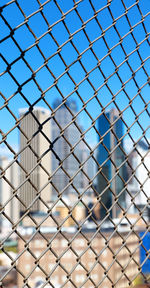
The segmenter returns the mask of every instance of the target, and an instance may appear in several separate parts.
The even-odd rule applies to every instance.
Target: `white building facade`
[[[3,213],[2,213],[0,217],[1,227],[1,233],[3,234],[7,233],[11,226],[12,225],[16,223],[19,219],[19,202],[17,198],[18,193],[17,189],[19,184],[19,167],[17,163],[16,162],[10,165],[10,161],[11,160],[6,157],[0,157],[0,166],[1,172],[5,171],[4,178],[3,176],[0,180],[0,205],[2,208]]]
[[[144,142],[140,141],[136,147],[136,150],[133,151],[130,156],[130,164],[132,168],[133,169],[130,169],[129,177],[130,181],[128,185],[128,190],[134,198],[135,207],[133,204],[129,210],[133,213],[137,210],[136,206],[144,208],[145,205],[148,205],[148,200],[150,200],[150,178],[148,174],[150,170],[150,150],[149,148]],[[126,203],[127,201],[127,206],[128,208],[130,204],[131,206],[131,198],[127,192]]]

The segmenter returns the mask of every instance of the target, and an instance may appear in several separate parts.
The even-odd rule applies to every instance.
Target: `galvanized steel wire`
[[[91,0],[68,1],[68,8],[64,13],[61,1],[53,0],[42,1],[36,0],[36,7],[29,15],[25,12],[21,1],[13,0],[8,2],[3,0],[0,10],[0,18],[7,28],[0,41],[0,45],[8,45],[7,41],[11,40],[18,50],[18,54],[11,62],[2,52],[0,55],[5,67],[0,74],[2,81],[6,74],[15,84],[16,88],[7,98],[7,93],[1,92],[1,111],[7,111],[14,123],[8,131],[1,130],[1,145],[5,145],[12,155],[7,167],[1,169],[1,177],[12,189],[11,197],[1,206],[1,215],[8,220],[11,225],[11,230],[1,242],[1,249],[12,262],[9,270],[1,278],[2,283],[6,276],[11,270],[16,269],[17,273],[22,275],[24,282],[23,287],[31,287],[28,281],[37,266],[45,276],[45,281],[42,287],[49,283],[54,288],[50,277],[59,265],[65,272],[67,277],[61,287],[65,287],[68,282],[74,287],[79,287],[72,279],[72,274],[78,265],[82,266],[88,276],[81,286],[82,288],[89,279],[94,287],[104,287],[103,281],[108,278],[112,287],[116,287],[118,280],[114,283],[108,272],[116,261],[120,267],[121,273],[120,279],[123,275],[128,281],[130,287],[134,279],[130,279],[126,274],[125,269],[117,259],[118,252],[124,247],[128,250],[130,255],[127,266],[132,260],[141,272],[141,267],[134,257],[136,252],[142,244],[142,239],[134,228],[127,215],[130,207],[124,210],[118,201],[119,197],[124,191],[129,194],[139,213],[137,221],[142,219],[145,224],[146,233],[150,228],[143,215],[144,210],[149,204],[149,195],[144,195],[148,198],[147,205],[141,210],[134,201],[139,192],[133,195],[129,192],[128,185],[131,179],[135,178],[144,194],[143,185],[137,177],[136,172],[139,166],[143,165],[147,171],[147,181],[150,173],[137,147],[142,138],[149,147],[149,141],[147,136],[150,126],[143,127],[139,118],[145,113],[150,116],[149,104],[150,100],[144,99],[143,90],[149,83],[149,76],[146,64],[149,63],[150,56],[143,57],[140,48],[145,42],[149,47],[149,32],[146,24],[150,16],[150,12],[144,14],[141,7],[142,0],[130,1],[131,6],[126,5],[128,1],[122,0],[117,1],[122,5],[123,13],[115,16],[112,8],[113,0],[103,1],[97,10],[95,1]],[[96,225],[96,229],[90,241],[82,230],[84,223],[92,216],[92,211],[79,223],[73,215],[73,211],[80,201],[87,210],[88,207],[83,200],[83,196],[90,187],[97,195],[97,201],[104,205],[101,201],[102,194],[109,188],[114,197],[114,201],[102,222],[93,221]],[[59,138],[63,138],[69,146],[70,151],[62,160],[55,152],[54,145],[58,139],[50,140],[41,129],[52,119],[60,130]],[[117,119],[111,123],[109,128],[104,135],[100,135],[96,125],[98,118],[105,113],[112,104],[118,112]],[[110,215],[111,210],[117,203],[122,211],[123,218],[127,219],[131,230],[125,235],[118,231],[117,227]],[[14,260],[5,248],[5,242],[15,233],[24,243],[24,247]],[[129,155],[121,145],[120,145],[127,135],[130,139],[133,145],[131,153],[134,149],[143,161],[134,170],[129,160]],[[5,208],[14,198],[18,199],[25,211],[20,217],[15,224],[5,211]],[[34,265],[27,277],[20,269],[17,264],[19,259],[26,250],[35,258]],[[7,171],[15,162],[25,174],[25,178],[16,188],[7,177]],[[37,159],[36,165],[28,172],[20,161],[21,153],[28,147]],[[47,243],[47,246],[39,257],[35,256],[29,245],[38,232]],[[32,115],[39,128],[30,138],[26,135],[21,126],[23,120],[28,114]],[[32,141],[40,132],[49,144],[49,149],[39,156],[32,146]],[[24,202],[19,193],[21,187],[29,182],[36,192],[36,196],[28,206]],[[38,166],[47,174],[48,180],[39,191],[30,176]],[[9,142],[9,137],[17,128],[26,140],[26,146],[16,151]],[[58,260],[49,275],[40,264],[40,260],[50,250]],[[42,159],[50,150],[59,162],[56,170],[50,174],[42,164]],[[23,236],[18,228],[20,223],[28,216],[36,228],[31,237],[27,239]],[[31,213],[32,207],[37,200],[41,201],[47,210],[47,214],[39,224]],[[40,230],[42,225],[50,216],[58,227],[50,241]],[[57,193],[57,198],[51,207],[41,198],[41,192],[47,185],[51,185]],[[22,27],[26,27],[32,38],[32,43],[23,49],[15,35]],[[59,257],[57,255],[51,246],[60,233],[67,240],[68,246]],[[51,210],[57,205],[60,199],[69,212],[62,222],[58,223]],[[60,168],[70,181],[63,190],[59,191],[53,182],[53,178]],[[70,155],[74,156],[80,167],[72,178],[65,169],[63,163]],[[45,31],[38,37],[30,25],[30,19],[39,14],[44,22]],[[21,61],[28,69],[31,75],[25,80],[20,82],[14,72],[15,65]],[[71,115],[72,119],[65,127],[61,126],[55,115],[64,105]],[[40,124],[33,111],[35,106],[42,104],[50,111],[50,116]],[[72,217],[78,229],[70,240],[64,232],[62,228],[66,220]],[[12,100],[17,101],[17,94],[29,109],[24,115],[17,116],[11,104]],[[42,60],[40,65],[34,70],[31,63],[26,58],[27,53],[31,51],[35,46]],[[70,208],[62,197],[65,190],[71,186],[76,192],[78,199]],[[71,250],[76,258],[76,264],[69,272],[63,265],[62,257]],[[41,41],[47,36],[56,45],[54,50],[47,58],[42,50]],[[66,135],[66,130],[73,124],[80,134],[80,138],[73,146],[69,141]],[[32,81],[40,94],[33,102],[25,95],[24,88]],[[52,3],[57,7],[60,17],[55,22],[50,23],[45,12],[47,8]],[[113,260],[110,266],[106,269],[99,259],[102,253],[107,247],[113,255]],[[82,257],[90,248],[96,257],[92,267],[88,270],[82,262]],[[71,32],[66,20],[67,16],[73,12],[80,21],[80,27],[76,30]],[[87,246],[79,256],[72,244],[80,234],[87,242]],[[51,78],[53,82],[44,89],[37,76],[44,67]],[[54,109],[49,101],[47,95],[54,87],[61,98],[61,103]],[[82,104],[82,107],[75,115],[66,103],[75,94]],[[89,276],[97,263],[104,269],[104,277],[97,283]],[[81,194],[74,184],[74,179],[80,172],[85,177],[88,183]],[[13,11],[13,17],[17,17],[18,10],[24,20],[13,28],[7,19],[7,8]],[[111,132],[117,139],[117,143],[111,153],[103,142],[103,138]],[[107,181],[107,185],[101,195],[93,184],[100,172]],[[56,76],[53,67],[49,65],[50,61],[57,56],[65,66],[63,72]],[[89,151],[89,155],[81,162],[75,152],[76,146],[83,142]],[[68,64],[62,52],[63,49],[68,43],[78,56]],[[111,180],[106,179],[102,169],[109,159],[115,167],[115,172]],[[93,239],[98,235],[105,239],[105,246],[98,254],[91,245]],[[59,82],[64,76],[71,81],[74,88],[66,95],[59,86]],[[99,145],[103,145],[109,156],[100,166],[95,153]],[[108,218],[114,226],[114,230],[107,239],[101,231],[101,226]],[[124,186],[119,195],[115,195],[111,185],[113,179],[118,176],[123,181]],[[122,120],[126,130],[119,140],[115,134],[113,128],[118,119]],[[84,168],[90,158],[96,163],[97,170],[92,180]],[[99,30],[99,36],[92,40],[88,33],[87,25],[94,20]],[[119,147],[122,151],[125,159],[118,168],[112,158],[112,154]],[[68,36],[59,42],[55,37],[54,28],[61,23]],[[118,251],[113,251],[109,244],[115,232],[123,241]],[[71,68],[78,62],[84,74],[78,83],[72,75]],[[84,100],[79,88],[84,83],[88,83],[93,92],[89,99]],[[76,35],[80,35],[81,31],[89,44],[81,51],[74,40]],[[100,59],[93,47],[99,40],[103,41],[107,51]],[[83,112],[87,114],[91,122],[89,126],[82,130],[77,120]],[[94,119],[88,110],[89,105],[94,98],[100,109],[100,113]],[[105,86],[112,97],[104,106],[98,95]],[[99,138],[94,147],[90,146],[86,136],[92,128]],[[130,251],[127,240],[133,232],[139,242],[134,251]],[[110,71],[109,75],[105,75],[102,64],[105,59],[109,59],[114,67],[114,72]],[[103,77],[103,82],[98,86],[93,84],[90,76],[95,70]],[[95,66],[88,70],[83,59],[88,51],[93,58]],[[119,174],[120,168],[127,164],[131,171],[130,177],[126,180]],[[111,24],[103,29],[100,18],[103,12],[105,16],[106,10],[109,15]],[[118,40],[112,47],[107,38],[107,31],[115,31]],[[123,41],[130,36],[135,47],[127,54]],[[118,64],[114,58],[113,52],[118,46],[123,54],[123,61]],[[131,76],[124,82],[119,70],[126,64]],[[82,2],[90,6],[91,14],[87,10],[86,21],[79,10]],[[124,114],[129,108],[136,119],[129,125],[124,118]],[[133,138],[131,131],[135,124],[141,128],[141,135],[138,140]],[[114,75],[120,83],[116,92],[114,93],[109,81]],[[135,54],[139,57],[140,65],[134,70],[129,59]],[[133,25],[129,13],[135,7],[140,19]],[[129,29],[125,34],[117,27],[122,19],[127,21]],[[132,97],[126,88],[132,79],[137,91]],[[126,102],[122,110],[117,103],[116,98],[121,92]],[[146,80],[141,86],[135,75],[140,71],[144,73]],[[134,33],[135,29],[142,26],[143,31],[142,38],[139,42]],[[140,112],[135,110],[134,102],[138,96],[142,103]],[[20,41],[24,42],[23,34]],[[37,28],[40,23],[36,22]],[[29,0],[27,5],[31,5]]]

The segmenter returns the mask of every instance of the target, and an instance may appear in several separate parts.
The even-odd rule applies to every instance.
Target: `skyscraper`
[[[123,121],[119,118],[119,114],[116,109],[112,109],[106,113],[101,115],[98,120],[98,129],[100,136],[104,139],[100,145],[99,143],[98,156],[98,161],[101,166],[101,171],[98,176],[98,184],[97,188],[100,195],[101,193],[101,203],[102,201],[101,210],[101,218],[104,218],[108,209],[110,209],[110,217],[117,217],[120,211],[120,204],[124,209],[125,205],[125,192],[121,192],[124,186],[123,180],[125,176],[125,166],[121,165],[124,160],[124,154],[122,151],[123,145],[123,141],[119,141],[123,135]],[[118,200],[119,205],[114,203],[114,199],[119,193]]]
[[[50,141],[49,143],[51,132],[50,125],[50,121],[45,121],[49,118],[50,114],[48,110],[44,108],[39,107],[35,107],[32,113],[27,113],[29,109],[20,109],[20,116],[24,116],[23,117],[20,123],[21,132],[20,133],[20,151],[21,149],[20,158],[20,163],[22,167],[20,171],[20,183],[22,183],[20,190],[20,198],[27,208],[34,200],[36,196],[40,196],[44,202],[49,202],[51,198],[51,188],[50,184],[46,185],[48,183],[48,179],[51,173],[51,154],[49,149],[50,145]],[[37,199],[32,206],[30,210],[33,211],[40,211],[44,209],[44,205],[41,200]],[[21,210],[25,211],[25,206],[21,205]]]
[[[71,193],[76,193],[76,188],[80,194],[87,184],[87,179],[82,172],[77,173],[79,170],[80,163],[83,161],[83,144],[81,141],[76,145],[75,145],[80,139],[81,132],[77,128],[76,123],[80,130],[81,128],[77,119],[75,124],[72,120],[73,116],[70,111],[75,115],[77,112],[77,106],[75,101],[67,101],[65,105],[60,106],[56,112],[54,118],[56,119],[52,121],[52,130],[53,148],[55,152],[52,156],[52,167],[54,175],[52,178],[52,181],[54,185],[53,190],[53,197],[56,198],[59,192],[63,192],[63,195],[67,196],[73,194]],[[53,108],[56,109],[62,102],[57,98],[53,105]],[[74,148],[71,154],[71,148],[74,147]],[[72,177],[72,183],[70,181]]]

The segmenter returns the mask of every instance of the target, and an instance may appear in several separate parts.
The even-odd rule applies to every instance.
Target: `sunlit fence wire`
[[[134,287],[138,281],[148,282],[149,266],[149,243],[150,165],[149,141],[150,137],[149,82],[150,61],[149,46],[150,9],[149,1],[106,0],[102,1],[91,0],[67,1],[54,0],[40,1],[2,0],[0,11],[0,71],[1,97],[0,102],[1,110],[0,167],[1,171],[0,190],[0,218],[1,232],[0,275],[2,288],[12,284],[18,287]]]

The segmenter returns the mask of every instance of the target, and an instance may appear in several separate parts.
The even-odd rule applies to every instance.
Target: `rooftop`
[[[41,106],[35,106],[33,109],[33,111],[38,111],[43,113],[44,114],[48,114],[49,116],[50,112],[48,109],[47,109]],[[29,107],[23,107],[25,108],[20,108],[19,110],[19,114],[24,114],[29,111]]]

